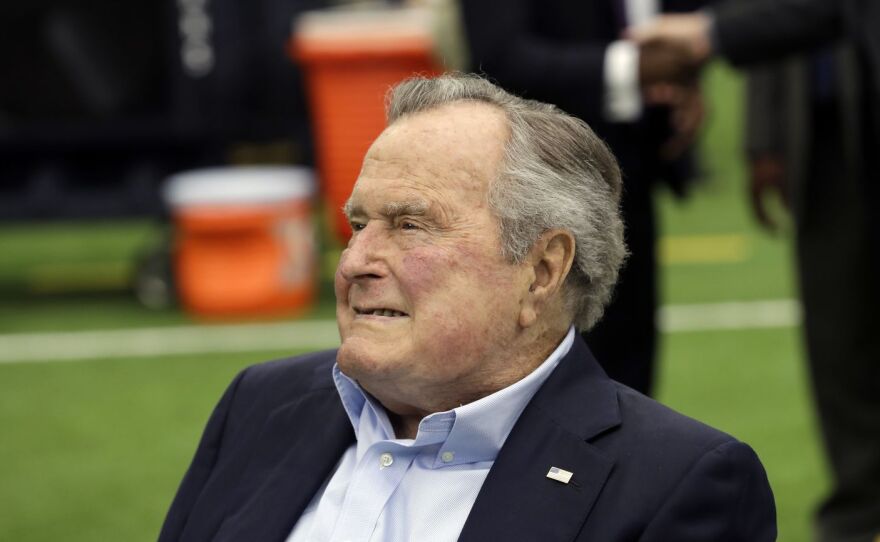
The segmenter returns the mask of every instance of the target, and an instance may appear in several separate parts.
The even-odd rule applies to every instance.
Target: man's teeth
[[[377,316],[396,317],[400,317],[404,316],[404,313],[398,311],[383,309],[377,309],[370,312],[369,314]]]

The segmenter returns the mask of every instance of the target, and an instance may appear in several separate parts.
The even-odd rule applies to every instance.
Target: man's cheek
[[[430,349],[448,362],[458,358],[459,353],[480,350],[480,346],[486,342],[487,331],[481,323],[491,319],[486,313],[493,310],[486,306],[486,289],[495,289],[497,276],[488,273],[473,254],[458,253],[454,257],[435,253],[420,253],[415,251],[404,257],[404,265],[407,271],[406,288],[411,299],[415,300],[417,320],[430,323],[429,336],[425,339],[433,343]]]
[[[420,250],[412,250],[406,253],[402,260],[401,279],[401,285],[409,294],[411,299],[416,300],[429,296],[435,291],[442,291],[449,277],[456,272],[453,258],[446,257],[435,249],[422,249]]]
[[[408,283],[418,290],[427,290],[431,285],[445,283],[460,277],[466,277],[471,282],[485,274],[484,268],[487,261],[486,255],[482,253],[480,247],[472,247],[465,244],[461,244],[452,249],[435,246],[420,247],[406,251],[402,261],[402,270],[406,275]]]

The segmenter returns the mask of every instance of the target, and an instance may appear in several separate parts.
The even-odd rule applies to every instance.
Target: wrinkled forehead
[[[473,101],[458,101],[402,116],[384,130],[379,139],[399,134],[404,138],[418,140],[433,150],[453,155],[464,156],[470,151],[476,152],[488,150],[488,147],[503,146],[506,141],[508,132],[508,123],[505,113],[498,107],[488,103]]]
[[[448,179],[460,182],[470,182],[485,184],[496,176],[504,154],[508,133],[506,117],[500,109],[491,105],[478,102],[457,102],[428,110],[403,116],[384,130],[371,146],[365,157],[360,178],[384,177],[390,179],[399,178]]]

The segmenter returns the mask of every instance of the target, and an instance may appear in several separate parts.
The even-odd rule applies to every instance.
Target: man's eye
[[[350,226],[353,231],[359,231],[365,228],[365,224],[357,222],[350,222]]]
[[[409,221],[402,221],[400,224],[401,229],[406,230],[415,230],[419,229],[419,227],[416,223]]]

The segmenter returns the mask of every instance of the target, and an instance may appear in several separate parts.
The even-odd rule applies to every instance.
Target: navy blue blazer
[[[750,447],[723,433],[673,411],[607,378],[579,336],[572,348],[524,410],[486,478],[460,536],[460,541],[677,541],[773,541],[776,537],[774,500],[763,467]],[[211,416],[192,463],[174,499],[159,537],[160,541],[284,541],[310,500],[332,471],[345,449],[355,441],[352,429],[330,376],[336,351],[326,351],[249,367],[235,378]],[[568,485],[545,477],[552,465],[575,473]]]

